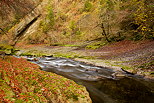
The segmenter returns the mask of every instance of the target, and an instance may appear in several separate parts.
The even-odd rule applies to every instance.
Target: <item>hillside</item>
[[[82,0],[74,0],[76,1],[68,0],[44,0],[37,5],[33,11],[34,12],[29,12],[28,16],[22,18],[21,22],[12,28],[9,33],[12,36],[9,38],[16,38],[18,32],[24,32],[19,40],[24,42],[33,44],[38,43],[43,43],[51,45],[64,44],[83,41],[88,41],[100,38],[102,38],[102,42],[106,41],[110,42],[115,41],[120,41],[124,39],[138,40],[147,39],[153,39],[153,12],[153,2],[150,0],[147,1],[143,0],[139,1],[135,0]],[[36,15],[41,15],[35,22],[30,25],[30,27],[26,27],[27,24],[24,22],[30,23]],[[3,36],[3,41],[5,41],[4,38],[8,38]],[[21,30],[24,29],[24,31]]]

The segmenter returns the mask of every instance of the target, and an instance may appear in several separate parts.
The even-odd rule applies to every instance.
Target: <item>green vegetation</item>
[[[108,65],[120,67],[125,70],[127,70],[133,72],[135,71],[135,67],[128,65],[121,64],[126,62],[124,61],[118,61],[106,60],[105,63],[110,64]]]
[[[69,29],[70,29],[73,37],[73,35],[77,36],[81,34],[81,32],[77,26],[75,22],[76,21],[71,21],[69,25]],[[71,36],[71,35],[70,34],[70,36]]]
[[[63,102],[76,101],[79,99],[85,99],[82,97],[86,97],[87,95],[85,92],[85,88],[84,88],[81,86],[74,83],[76,82],[74,82],[56,74],[43,71],[39,70],[39,67],[36,65],[29,62],[24,59],[20,58],[8,57],[3,60],[0,57],[0,102],[4,102],[25,103],[30,103],[34,102],[41,103],[46,103],[50,102],[54,100],[56,102]],[[89,101],[84,101],[87,102]]]
[[[143,65],[138,66],[138,68],[147,69],[152,69],[154,66],[154,60],[152,61],[151,61],[147,63],[141,64]]]
[[[80,45],[68,44],[64,45],[60,45],[62,46],[69,47],[79,47]]]
[[[48,6],[47,9],[48,12],[45,19],[42,21],[41,20],[40,27],[42,29],[43,33],[47,33],[49,30],[53,29],[53,27],[55,23],[55,17],[53,12],[53,8],[50,6]]]
[[[152,8],[147,5],[149,5],[147,1],[143,0],[138,1],[136,0],[133,2],[132,3],[132,4],[135,8],[136,6],[136,12],[135,10],[133,17],[134,15],[134,21],[135,19],[134,23],[139,26],[138,27],[136,30],[136,32],[140,33],[140,35],[144,38],[153,38],[154,36],[152,32],[154,31],[152,30],[153,22],[152,24],[153,18],[153,12]]]
[[[16,53],[16,52],[20,50],[14,48],[14,47],[7,44],[0,44],[0,51],[3,51],[7,54],[12,54],[12,55]]]
[[[92,8],[93,7],[91,2],[90,1],[92,0],[86,0],[84,6],[83,11],[87,12],[91,12],[90,11]]]
[[[44,52],[36,50],[30,50],[27,52],[21,53],[20,56],[34,56],[39,57],[46,56],[48,55],[44,53]]]
[[[66,52],[68,53],[62,53],[56,52],[58,53],[54,53],[53,56],[56,57],[61,57],[73,59],[75,58],[79,58],[90,59],[94,59],[94,57],[92,56],[82,56],[80,53],[80,55],[73,52],[68,52],[70,53]]]
[[[73,32],[76,28],[76,26],[75,21],[71,21],[69,27]]]
[[[13,49],[13,47],[7,44],[0,44],[0,50],[9,50]]]
[[[107,43],[104,42],[103,44],[100,40],[100,42],[95,42],[90,44],[85,47],[88,49],[97,49],[107,44]]]

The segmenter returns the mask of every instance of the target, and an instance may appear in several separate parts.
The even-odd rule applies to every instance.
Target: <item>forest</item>
[[[103,103],[126,103],[129,101],[132,103],[150,103],[154,102],[154,53],[154,5],[153,0],[0,0],[0,102],[9,103],[45,103]],[[122,93],[118,95],[113,95],[118,93],[119,90]],[[133,99],[137,97],[140,99]]]

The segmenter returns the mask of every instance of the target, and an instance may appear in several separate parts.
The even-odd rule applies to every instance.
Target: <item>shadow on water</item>
[[[131,78],[125,78],[127,77],[117,80],[107,79],[106,81],[105,79],[100,81],[94,82],[84,83],[88,86],[86,86],[88,89],[91,95],[92,100],[96,103],[154,103],[154,95],[151,90],[150,88],[149,88],[141,82],[139,82]],[[95,89],[91,91],[91,88],[95,88]],[[90,85],[92,87],[87,87]]]
[[[118,72],[107,68],[99,67],[92,65],[87,64],[80,62],[74,61],[70,59],[60,58],[47,57],[39,58],[34,59],[34,57],[24,57],[26,58],[32,62],[38,64],[44,71],[53,72],[57,74],[61,75],[73,80],[79,84],[80,84],[84,85],[87,89],[93,102],[94,103],[154,103],[154,81],[149,81],[145,80],[140,77],[134,75],[128,74],[122,71]],[[123,75],[123,76],[118,77],[114,74],[119,73]]]

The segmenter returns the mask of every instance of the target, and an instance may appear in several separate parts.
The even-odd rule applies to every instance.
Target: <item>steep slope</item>
[[[6,32],[13,26],[18,23],[19,23],[19,20],[28,13],[32,10],[39,4],[40,0],[30,1],[32,0],[19,0],[21,1],[17,0],[1,0],[0,3],[0,28],[4,30]],[[4,32],[0,30],[0,33],[3,34]]]
[[[19,40],[25,41],[28,43],[46,43],[52,45],[59,44],[63,44],[82,41],[91,40],[99,38],[103,38],[109,42],[112,41],[120,41],[126,38],[135,39],[133,40],[138,40],[146,38],[153,38],[153,5],[152,0],[147,1],[143,0],[139,1],[129,0],[42,0],[41,6],[36,8],[40,10],[41,17],[30,27],[25,30],[24,38],[23,38]],[[42,5],[43,3],[47,3],[47,5]]]
[[[70,80],[56,74],[43,71],[39,69],[40,67],[35,64],[33,64],[22,58],[17,58],[7,56],[9,57],[5,57],[5,59],[0,58],[0,102],[3,103],[27,103],[31,102],[40,103],[85,103],[91,103],[91,100],[88,93],[84,87],[80,85],[78,85],[74,82]]]

